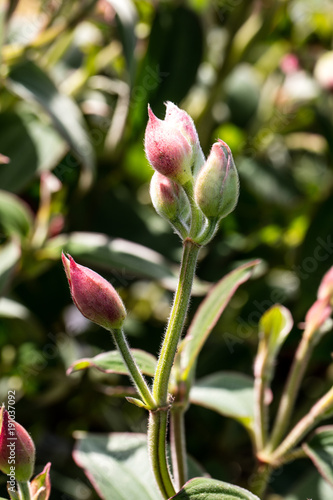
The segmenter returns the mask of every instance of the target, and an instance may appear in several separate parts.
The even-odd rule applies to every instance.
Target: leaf
[[[134,57],[136,42],[135,28],[137,23],[137,13],[134,4],[131,0],[107,0],[114,9],[117,15],[124,52],[125,57],[129,73],[132,78],[133,74],[135,61]]]
[[[14,195],[0,189],[0,226],[6,235],[13,236],[17,236],[21,238],[26,238],[30,233],[33,223],[33,215],[29,206],[24,203],[21,199]]]
[[[308,441],[302,445],[305,452],[312,461],[323,478],[333,487],[333,426],[324,426],[315,430],[315,431]]]
[[[8,78],[8,83],[12,91],[24,99],[35,101],[40,104],[53,120],[54,124],[63,138],[67,141],[71,148],[86,170],[84,181],[86,186],[91,180],[95,165],[94,154],[90,139],[87,133],[82,114],[74,100],[58,91],[57,87],[46,73],[32,61],[26,60],[12,66],[9,71]]]
[[[71,254],[74,258],[81,259],[89,266],[98,266],[110,270],[119,270],[123,275],[123,271],[137,275],[159,280],[167,278],[172,278],[174,275],[170,269],[168,261],[160,254],[146,247],[123,239],[111,238],[103,234],[97,233],[90,233],[79,232],[66,235],[61,235],[49,240],[42,252],[43,258],[59,259],[62,250]],[[126,278],[119,274],[118,278]]]
[[[21,254],[21,250],[19,245],[14,241],[10,241],[0,247],[0,296],[4,293],[6,289],[12,278],[19,261]]]
[[[78,466],[82,467],[101,498],[108,500],[161,500],[161,496],[157,490],[151,468],[147,448],[147,438],[146,434],[130,433],[92,434],[76,433],[77,441],[73,454],[74,459]],[[188,457],[188,471],[189,477],[201,475],[203,471],[194,460]]]
[[[183,500],[247,500],[260,500],[257,496],[246,490],[240,487],[216,480],[208,478],[194,478],[186,483],[184,486],[172,499]]]
[[[73,453],[73,457],[78,466],[83,468],[100,497],[106,500],[123,500],[127,499],[146,500],[155,500],[160,499],[150,467],[146,444],[146,436],[142,434],[131,434],[116,433],[108,435],[100,435],[88,434],[80,437]]]
[[[203,44],[203,31],[200,19],[193,10],[183,6],[176,6],[172,3],[159,2],[157,7],[150,34],[147,54],[132,95],[132,103],[136,105],[137,118],[140,126],[142,122],[142,116],[146,116],[148,101],[156,115],[165,114],[164,101],[171,101],[177,103],[181,102],[195,82],[197,71],[202,60]]]
[[[94,367],[105,373],[115,373],[128,375],[129,373],[125,365],[119,352],[117,351],[112,351],[108,352],[104,352],[92,358],[84,358],[77,361],[70,366],[67,372],[67,374],[86,369],[90,367]],[[130,349],[141,371],[148,376],[154,376],[157,359],[149,353],[139,349]]]
[[[254,381],[252,378],[242,374],[230,372],[218,372],[200,380],[195,383],[190,392],[190,401],[195,404],[208,408],[222,415],[236,419],[249,430],[252,431],[254,418]]]
[[[283,500],[327,500],[332,500],[333,496],[333,489],[331,485],[325,481],[317,471],[313,470],[307,472],[297,483],[292,489],[292,490],[287,496],[283,496]]]
[[[0,128],[0,152],[10,157],[10,163],[1,165],[0,172],[0,184],[2,188],[8,191],[17,192],[21,191],[37,174],[45,170],[49,170],[55,167],[66,152],[68,148],[66,144],[52,126],[45,123],[32,114],[22,110],[18,109],[16,113],[10,112],[1,113]]]
[[[222,278],[210,291],[199,307],[194,317],[186,335],[182,342],[179,350],[181,359],[182,379],[186,380],[203,346],[209,335],[234,293],[240,285],[250,278],[254,268],[261,262],[258,260],[254,260],[239,267]]]
[[[269,384],[273,376],[275,365],[275,360],[287,336],[291,331],[293,324],[293,319],[289,310],[280,304],[278,304],[273,306],[264,313],[259,322],[259,340],[258,353],[256,357],[254,370],[256,376],[260,376],[264,373],[267,379],[267,383]]]

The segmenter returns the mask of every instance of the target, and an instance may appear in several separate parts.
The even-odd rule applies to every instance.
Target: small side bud
[[[234,210],[238,200],[239,192],[239,180],[238,175],[229,146],[220,139],[213,145],[210,153],[197,178],[194,191],[195,199],[198,205],[207,218],[211,219],[216,218],[221,219],[225,217]]]
[[[191,167],[192,159],[192,148],[188,140],[185,136],[174,123],[173,121],[161,120],[157,118],[148,106],[149,118],[145,134],[145,150],[148,161],[154,169],[163,175],[183,185],[192,179]]]
[[[185,227],[190,214],[190,206],[189,201],[184,190],[180,185],[168,178],[157,172],[155,172],[151,180],[150,189],[150,193],[153,205],[158,214],[162,217],[166,219],[177,228],[178,223]]]
[[[88,319],[109,330],[122,328],[121,327],[126,317],[126,311],[123,302],[112,285],[98,274],[87,267],[77,264],[71,256],[66,257],[63,252],[62,260],[70,288],[71,295],[74,303],[81,313]]]
[[[2,405],[0,412],[0,470],[5,474],[10,475],[14,466],[15,470],[15,480],[25,482],[30,479],[33,473],[35,462],[35,447],[32,439],[27,431],[18,423],[11,419],[7,410]]]
[[[325,300],[333,306],[333,265],[327,272],[324,276],[320,284],[318,291],[318,299],[323,300]]]
[[[44,468],[41,473],[34,477],[30,484],[30,492],[33,500],[48,500],[50,496],[51,492],[51,488],[50,471],[51,463],[48,463]]]

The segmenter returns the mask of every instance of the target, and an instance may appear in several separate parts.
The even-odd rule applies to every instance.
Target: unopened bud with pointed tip
[[[24,482],[29,481],[33,473],[35,461],[35,447],[32,439],[27,431],[18,423],[10,417],[8,412],[3,405],[0,411],[0,470],[4,473],[8,475],[15,469],[15,480]]]
[[[325,300],[333,306],[333,265],[326,273],[322,279],[318,291],[318,299],[323,300]]]
[[[145,150],[148,161],[154,169],[163,175],[183,185],[192,179],[191,167],[193,158],[193,149],[188,139],[182,132],[180,128],[174,120],[160,120],[155,116],[150,107],[148,107],[149,118],[145,133]]]
[[[188,113],[180,108],[169,100],[166,104],[166,110],[165,121],[172,124],[186,137],[190,144],[192,148],[192,166],[193,176],[195,177],[205,161],[205,158],[203,153],[201,147],[197,131],[192,118]]]
[[[213,145],[209,155],[205,163],[199,173],[195,184],[194,193],[196,202],[208,219],[220,219],[226,217],[229,213],[233,211],[237,203],[239,194],[239,180],[238,175],[229,146],[219,138],[219,141]]]
[[[81,313],[88,319],[109,330],[122,328],[121,327],[126,317],[126,311],[123,302],[114,288],[110,283],[98,274],[87,267],[77,264],[71,256],[67,256],[62,252],[62,260],[70,288],[71,295],[74,303]]]

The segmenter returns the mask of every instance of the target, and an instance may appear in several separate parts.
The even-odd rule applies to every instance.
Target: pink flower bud
[[[44,468],[41,473],[34,477],[30,484],[30,492],[33,500],[48,500],[50,496],[51,490],[50,471],[51,463],[48,463]]]
[[[189,114],[185,111],[181,109],[169,100],[166,104],[166,109],[165,122],[166,122],[172,125],[182,133],[186,138],[194,150],[200,148],[200,144],[196,128],[192,119]]]
[[[158,172],[155,172],[151,180],[150,189],[150,193],[153,205],[158,214],[170,221],[179,220],[179,219],[185,222],[190,213],[190,205],[184,190],[180,185],[168,178]]]
[[[328,304],[327,300],[320,300],[320,299],[315,302],[308,311],[306,315],[305,320],[306,327],[309,331],[313,332],[318,330],[322,326],[323,326],[326,321],[330,316],[332,312],[332,307]]]
[[[29,434],[23,427],[10,417],[8,412],[2,405],[0,412],[0,470],[7,475],[13,475],[17,481],[28,481],[31,477],[33,473],[35,461],[35,446]]]
[[[324,276],[319,287],[318,292],[318,299],[323,300],[325,300],[333,305],[333,265]]]
[[[192,147],[189,141],[183,133],[179,124],[172,119],[159,120],[148,106],[149,118],[145,134],[145,150],[148,161],[154,169],[163,175],[177,182],[182,185],[188,182],[192,177],[191,168],[193,152]]]
[[[81,313],[90,320],[109,330],[121,328],[126,316],[126,311],[121,299],[111,284],[94,271],[84,266],[77,264],[71,256],[66,257],[63,252],[62,259],[67,278],[69,283],[71,295],[74,303]]]
[[[209,218],[216,218],[220,219],[228,215],[235,207],[238,201],[239,189],[239,181],[237,172],[230,149],[220,138],[217,143],[213,144],[211,151],[196,180],[194,192],[196,201],[203,213]]]

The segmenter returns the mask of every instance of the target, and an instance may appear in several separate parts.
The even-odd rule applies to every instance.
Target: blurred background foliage
[[[121,292],[129,312],[126,328],[132,345],[157,354],[167,317],[180,255],[180,243],[165,221],[156,216],[149,199],[149,183],[152,173],[142,151],[148,101],[159,118],[164,116],[164,101],[170,100],[187,110],[196,122],[204,153],[219,136],[230,145],[241,177],[241,195],[236,211],[225,220],[215,240],[201,254],[192,313],[211,282],[215,282],[237,263],[259,256],[264,262],[261,276],[240,288],[222,317],[199,358],[198,377],[224,368],[250,374],[257,343],[257,323],[262,313],[276,301],[292,309],[296,326],[280,357],[274,386],[273,410],[301,332],[298,326],[315,297],[318,283],[333,261],[332,215],[333,211],[333,59],[332,44],[333,22],[331,0],[142,0],[10,0],[0,2],[1,81],[0,114],[0,298],[1,400],[6,403],[8,389],[16,390],[16,419],[31,432],[37,447],[37,471],[48,461],[52,462],[53,498],[90,500],[98,497],[71,458],[74,430],[146,432],[145,413],[117,396],[128,379],[93,371],[66,376],[66,369],[75,359],[113,348],[108,334],[83,319],[71,304],[67,282],[59,261],[61,249],[69,250],[79,261],[102,273]],[[188,449],[213,477],[246,486],[253,466],[251,444],[239,424],[193,405],[187,415]],[[317,349],[303,385],[297,410],[299,417],[333,383],[332,342],[328,335]],[[284,498],[292,487],[296,493],[290,499],[298,500],[297,489],[310,462],[304,460],[288,467],[274,477],[269,491]],[[1,492],[4,496],[6,477],[1,476]]]

